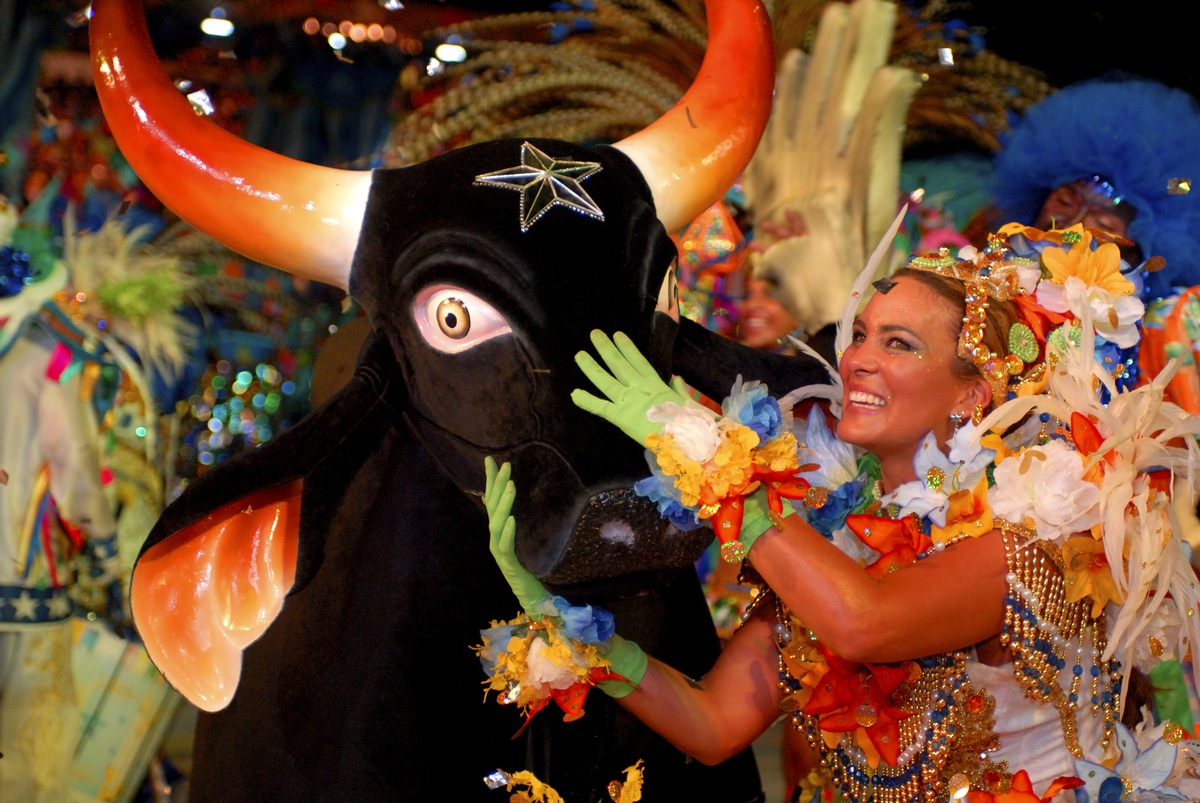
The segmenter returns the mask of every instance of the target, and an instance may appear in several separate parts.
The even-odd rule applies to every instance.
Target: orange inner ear
[[[284,598],[294,584],[299,531],[301,480],[247,496],[218,510],[153,547],[141,556],[134,570],[131,592],[134,619],[151,659],[170,683],[193,704],[206,711],[218,711],[230,702],[239,682],[243,650],[263,633],[281,611]]]

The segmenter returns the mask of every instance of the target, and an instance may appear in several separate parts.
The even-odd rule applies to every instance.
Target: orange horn
[[[695,81],[678,103],[653,124],[614,145],[637,164],[652,191],[659,219],[672,234],[722,197],[748,163],[767,124],[771,106],[775,74],[774,51],[769,17],[759,0],[708,0],[706,7],[709,31],[706,53]]]
[[[149,190],[181,218],[232,249],[252,259],[309,278],[346,289],[371,181],[371,171],[347,171],[308,164],[248,143],[198,115],[165,72],[154,53],[140,0],[97,0],[93,4],[90,37],[94,81],[105,117],[122,153]]]

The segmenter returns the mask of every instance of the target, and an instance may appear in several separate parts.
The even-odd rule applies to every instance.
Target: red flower
[[[867,754],[870,766],[877,766],[879,756],[894,767],[900,752],[898,722],[913,714],[889,703],[889,697],[909,676],[909,666],[874,665],[848,661],[821,646],[829,670],[817,685],[804,709],[806,715],[817,717],[820,730],[831,733],[845,733],[859,731],[866,738],[857,740]]]
[[[994,794],[982,791],[969,791],[966,797],[967,803],[1046,803],[1055,797],[1059,792],[1083,786],[1084,782],[1080,778],[1068,777],[1061,777],[1052,782],[1044,797],[1038,797],[1034,792],[1027,771],[1021,769],[1013,778],[1009,792],[1000,794]]]
[[[846,521],[847,526],[867,545],[881,554],[880,558],[867,567],[867,572],[877,579],[896,569],[915,562],[917,555],[929,549],[933,542],[923,531],[919,520],[914,514],[899,519],[863,514],[851,514]]]

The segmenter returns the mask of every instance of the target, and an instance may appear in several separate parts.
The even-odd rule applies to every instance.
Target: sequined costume
[[[1055,555],[1026,540],[1028,534],[1003,522],[1011,576],[1003,641],[1011,643],[1014,659],[996,666],[981,662],[975,649],[946,653],[870,670],[898,723],[894,767],[880,762],[873,772],[867,769],[872,759],[860,746],[842,740],[831,746],[821,738],[821,716],[804,712],[832,663],[844,676],[863,667],[823,656],[820,645],[806,628],[772,593],[759,598],[775,605],[780,654],[780,683],[787,696],[781,706],[788,713],[792,726],[807,736],[811,747],[820,753],[831,784],[842,789],[844,799],[885,801],[940,800],[967,786],[996,794],[1010,791],[1015,771],[1025,770],[1034,789],[1046,789],[1055,779],[1075,775],[1075,760],[1104,755],[1114,733],[1120,677],[1109,663],[1098,659],[1103,647],[1104,625],[1089,626],[1085,601],[1064,606],[1065,588]],[[848,712],[855,725],[870,729],[889,715],[868,696]],[[835,694],[835,685],[827,684],[824,691]],[[1033,613],[1039,607],[1048,617]]]

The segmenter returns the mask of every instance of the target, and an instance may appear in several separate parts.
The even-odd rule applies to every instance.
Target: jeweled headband
[[[1012,255],[1002,238],[992,235],[987,248],[976,253],[972,259],[954,258],[945,247],[937,253],[916,256],[907,264],[907,268],[935,273],[962,281],[965,286],[965,308],[962,327],[958,340],[957,355],[977,367],[992,389],[992,408],[1007,400],[1010,381],[1026,372],[1027,367],[1039,359],[1039,347],[1033,332],[1027,325],[1018,321],[1011,324],[1007,336],[1009,354],[1005,356],[990,349],[983,341],[988,321],[986,315],[990,300],[1005,302],[1023,294],[1020,271],[1040,271],[1038,260]]]

